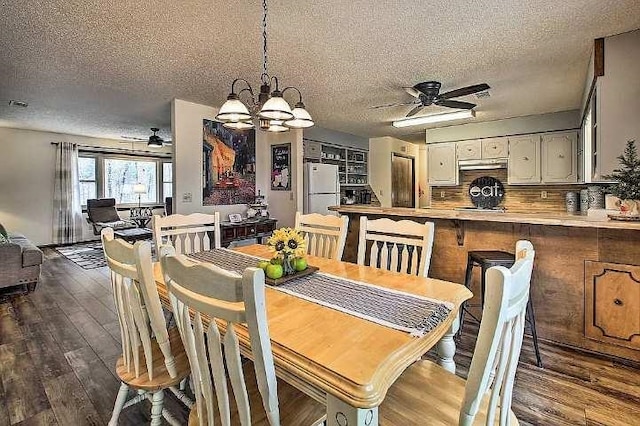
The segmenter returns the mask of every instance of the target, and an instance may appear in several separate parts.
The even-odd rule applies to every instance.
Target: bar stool
[[[488,269],[495,266],[501,266],[509,268],[515,263],[515,257],[512,253],[501,251],[469,251],[465,279],[465,286],[470,289],[471,288],[473,268],[476,266],[481,266],[481,308],[484,304],[485,284],[485,276]],[[530,326],[536,356],[537,366],[542,368],[542,363],[538,343],[535,319],[535,315],[531,296],[527,305],[525,320]],[[469,306],[466,302],[462,304],[460,320],[460,327],[458,333],[458,338],[462,332],[465,314],[470,315],[477,323],[481,321],[468,311]]]

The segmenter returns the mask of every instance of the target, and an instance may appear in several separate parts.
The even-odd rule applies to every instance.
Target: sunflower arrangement
[[[304,237],[299,231],[291,228],[281,228],[274,231],[272,235],[268,240],[267,243],[271,251],[274,252],[274,260],[282,261],[285,274],[296,273],[293,264],[297,258],[304,258],[306,254],[306,245]]]

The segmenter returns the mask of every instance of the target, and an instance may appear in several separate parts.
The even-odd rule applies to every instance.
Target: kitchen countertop
[[[343,205],[329,207],[330,210],[346,214],[348,213],[406,217],[415,217],[437,219],[445,219],[467,221],[477,221],[542,225],[595,228],[640,230],[640,222],[631,222],[611,220],[597,220],[584,216],[561,213],[547,213],[543,214],[537,213],[464,211],[445,209],[423,208],[387,208],[364,205]]]

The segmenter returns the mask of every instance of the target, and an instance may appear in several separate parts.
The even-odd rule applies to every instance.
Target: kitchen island
[[[500,250],[513,252],[517,240],[526,239],[532,242],[537,251],[531,289],[531,295],[536,311],[536,321],[539,338],[640,363],[640,223],[609,220],[595,221],[583,216],[563,214],[543,214],[445,210],[439,209],[386,208],[353,205],[349,206],[335,206],[330,209],[349,216],[349,227],[343,260],[356,262],[360,216],[366,216],[371,219],[386,217],[395,220],[407,219],[423,222],[429,221],[435,223],[435,238],[429,276],[463,284],[468,250]],[[479,271],[475,271],[472,289],[475,295],[472,303],[479,302]]]

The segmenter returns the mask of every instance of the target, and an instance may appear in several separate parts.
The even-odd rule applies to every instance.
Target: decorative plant
[[[282,273],[278,274],[277,268],[272,268],[273,273],[269,274],[269,269],[266,269],[267,275],[271,278],[279,278],[278,276],[274,277],[273,275],[288,275],[306,269],[307,266],[305,258],[306,252],[306,245],[304,237],[299,231],[291,228],[281,228],[274,231],[272,236],[269,238],[267,243],[270,249],[274,254],[271,264],[282,265]]]
[[[623,154],[617,157],[620,163],[620,167],[614,170],[612,174],[604,176],[607,179],[614,180],[618,182],[611,185],[606,190],[622,200],[640,200],[640,161],[635,144],[635,140],[629,140]]]

